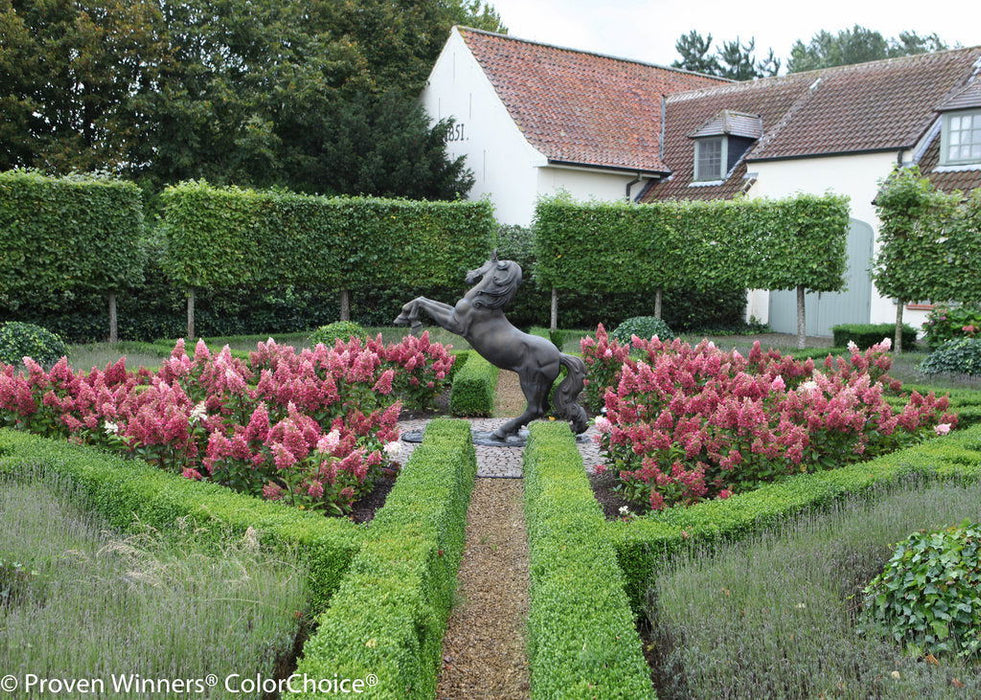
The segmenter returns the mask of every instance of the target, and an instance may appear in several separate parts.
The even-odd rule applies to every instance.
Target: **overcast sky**
[[[743,2],[736,0],[691,0],[684,2],[661,0],[490,0],[512,36],[576,49],[601,53],[668,66],[679,57],[674,48],[678,37],[694,29],[704,36],[712,34],[715,47],[725,40],[756,38],[757,58],[764,57],[770,47],[782,61],[784,73],[791,47],[798,38],[806,42],[821,29],[833,32],[858,24],[891,38],[908,29],[922,35],[937,34],[950,45],[974,46],[981,44],[981,2],[977,0],[945,0],[934,3],[905,0],[821,0],[805,2],[758,0]]]

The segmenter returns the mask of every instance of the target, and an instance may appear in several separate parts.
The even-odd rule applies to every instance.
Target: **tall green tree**
[[[72,170],[117,169],[125,166],[134,144],[140,137],[145,116],[131,97],[154,87],[165,46],[159,33],[159,7],[151,0],[48,0],[44,2],[0,0],[0,106],[4,116],[0,124],[0,171],[17,166],[37,166],[60,173]]]
[[[345,2],[325,0],[0,0],[0,103],[5,117],[0,124],[0,169],[31,165],[54,173],[108,168],[143,181],[147,189],[158,190],[167,183],[192,178],[252,186],[278,185],[304,190],[358,194],[407,194],[422,190],[434,197],[454,197],[470,187],[462,163],[447,162],[442,137],[448,125],[430,123],[415,102],[452,24],[467,24],[497,31],[505,30],[493,8],[478,0],[364,0]],[[377,160],[378,143],[389,147],[388,174],[352,177],[346,164]],[[398,192],[399,183],[413,183],[409,190]],[[393,175],[412,170],[414,179]]]
[[[713,52],[712,44],[713,38],[711,34],[703,37],[695,29],[680,37],[676,43],[676,49],[682,58],[674,62],[671,66],[695,72],[741,81],[775,75],[779,72],[781,64],[771,49],[766,59],[758,60],[755,56],[755,37],[744,43],[738,37],[732,41],[724,41],[719,49]]]
[[[947,45],[935,34],[922,37],[913,32],[903,32],[896,38],[888,39],[879,32],[857,25],[834,34],[823,30],[814,35],[807,44],[799,40],[793,45],[788,63],[788,72],[793,73],[842,65],[846,65],[946,49]]]

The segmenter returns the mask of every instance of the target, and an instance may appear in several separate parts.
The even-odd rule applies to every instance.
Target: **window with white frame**
[[[966,112],[956,112],[945,115],[942,139],[942,165],[957,165],[981,163],[981,110]]]
[[[695,146],[695,181],[712,181],[724,179],[724,165],[726,158],[725,137],[717,137],[696,139]]]

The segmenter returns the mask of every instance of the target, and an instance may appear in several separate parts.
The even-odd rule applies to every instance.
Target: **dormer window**
[[[981,163],[981,109],[971,111],[953,112],[945,114],[942,129],[941,152],[941,165],[964,165]]]
[[[688,136],[694,140],[694,182],[699,183],[714,182],[723,180],[745,153],[762,135],[762,120],[760,116],[724,110]]]
[[[727,161],[727,139],[722,136],[697,139],[695,143],[695,181],[711,181],[723,179],[724,175],[721,165]]]

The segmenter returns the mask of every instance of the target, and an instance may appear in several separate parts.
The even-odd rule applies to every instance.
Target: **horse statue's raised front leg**
[[[436,324],[452,333],[459,335],[465,335],[466,329],[456,316],[455,307],[450,305],[423,297],[418,297],[403,306],[401,313],[394,321],[394,325],[410,325],[412,335],[418,335],[422,325],[419,319],[420,311],[425,312]]]

